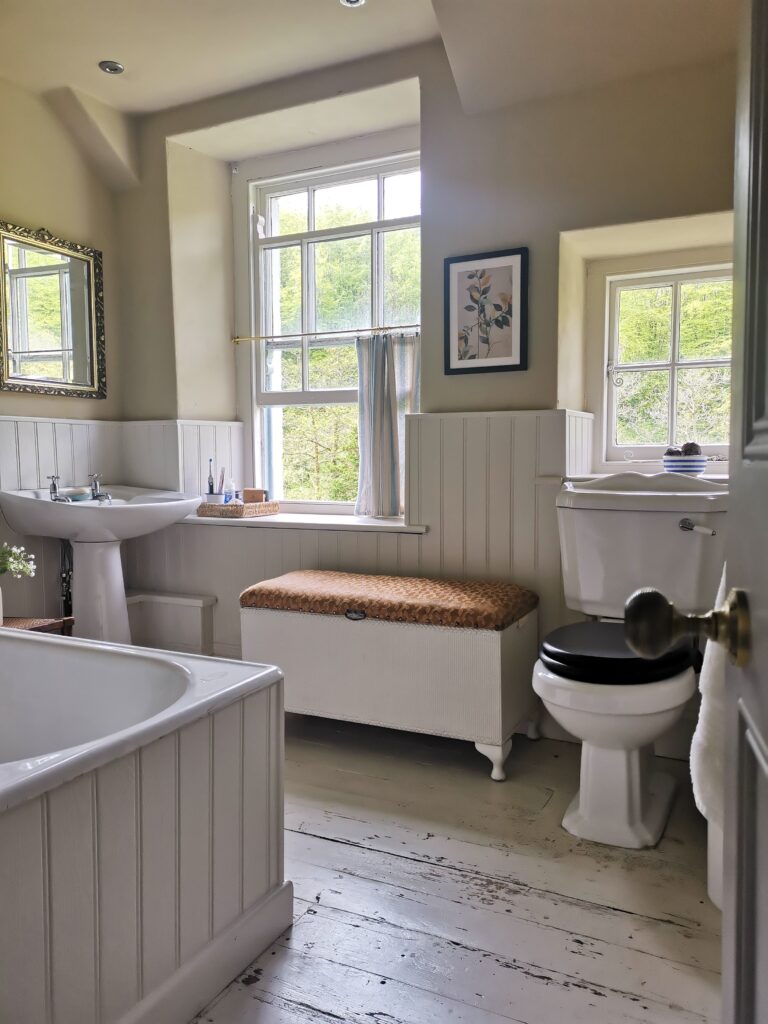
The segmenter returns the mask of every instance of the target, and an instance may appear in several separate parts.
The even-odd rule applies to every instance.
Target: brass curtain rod
[[[237,336],[232,339],[233,343],[281,340],[289,340],[307,337],[323,337],[327,336],[334,337],[351,334],[358,335],[366,333],[384,333],[420,329],[421,324],[412,324],[408,325],[398,325],[347,330],[316,332],[298,332],[290,334],[254,336]]]

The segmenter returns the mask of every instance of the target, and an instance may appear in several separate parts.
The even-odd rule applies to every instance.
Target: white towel
[[[706,646],[699,684],[702,697],[698,720],[691,747],[690,766],[695,800],[699,810],[709,823],[723,828],[725,742],[725,722],[726,650],[720,645],[709,640]],[[724,568],[715,606],[720,608],[725,598],[725,572]]]

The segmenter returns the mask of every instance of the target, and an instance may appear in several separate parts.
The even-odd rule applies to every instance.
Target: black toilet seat
[[[642,659],[626,645],[623,623],[589,621],[560,627],[549,634],[541,644],[539,656],[545,667],[555,674],[571,680],[602,685],[635,685],[654,682],[673,677],[693,665],[696,652],[689,641],[681,641],[658,659]]]

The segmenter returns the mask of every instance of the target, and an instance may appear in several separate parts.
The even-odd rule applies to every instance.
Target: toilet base
[[[653,746],[627,751],[602,748],[582,743],[581,785],[565,813],[562,824],[566,830],[577,837],[609,845],[636,849],[656,845],[662,834],[670,812],[675,790],[675,781],[670,775],[652,770]]]

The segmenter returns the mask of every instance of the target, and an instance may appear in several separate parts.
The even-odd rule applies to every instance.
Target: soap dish
[[[90,500],[92,496],[91,488],[86,486],[79,487],[77,486],[60,488],[58,493],[62,497],[68,497],[72,502]]]

